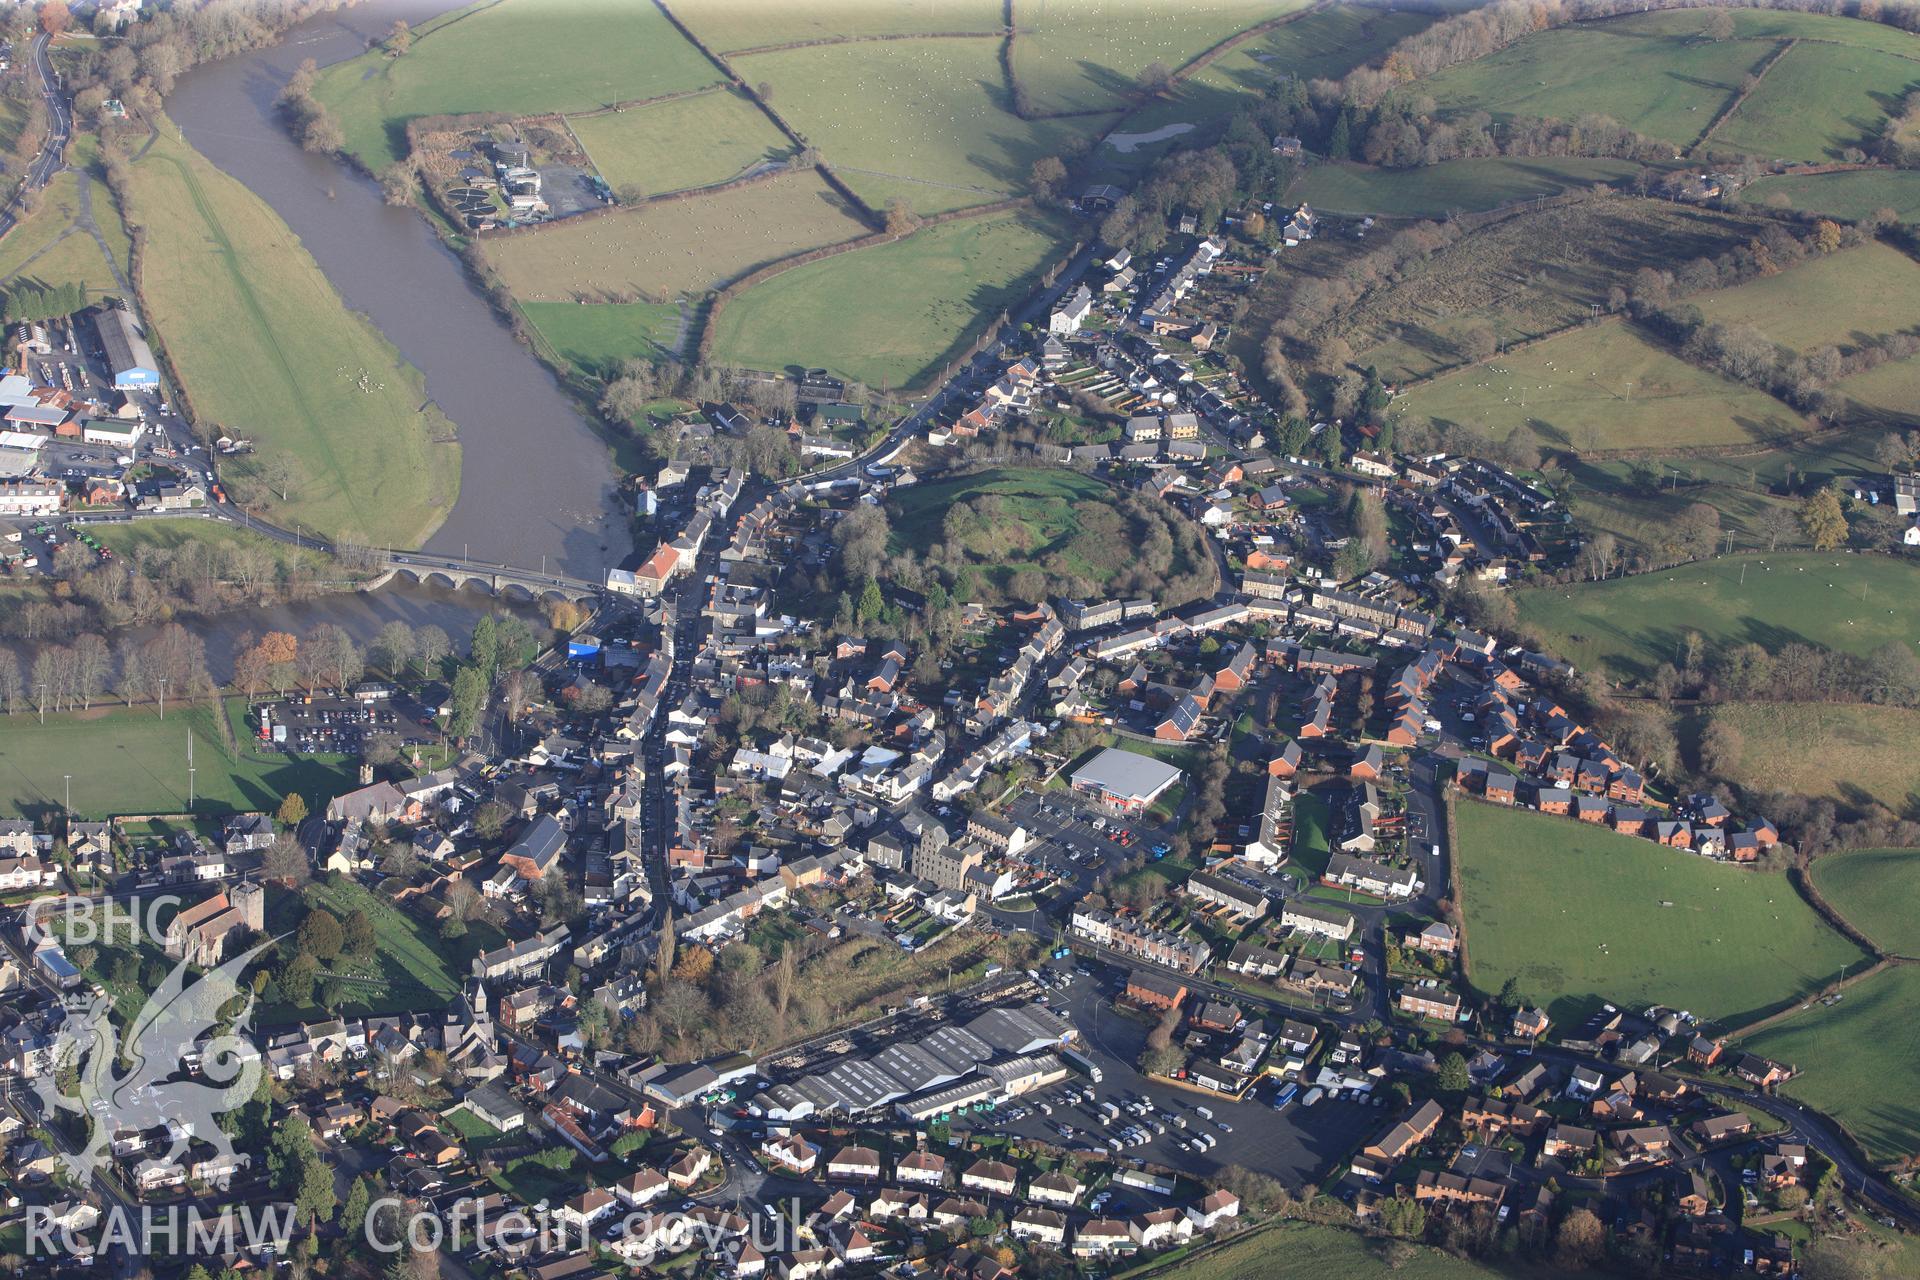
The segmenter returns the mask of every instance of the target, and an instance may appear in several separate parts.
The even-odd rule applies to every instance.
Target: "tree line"
[[[308,599],[330,588],[329,572],[344,572],[319,552],[295,552],[262,539],[246,538],[223,544],[189,537],[172,548],[143,542],[124,555],[103,560],[82,544],[68,541],[52,554],[50,581],[39,595],[0,612],[0,635],[30,640],[62,640],[87,631],[110,632],[154,623],[183,614],[211,614],[234,608]]]

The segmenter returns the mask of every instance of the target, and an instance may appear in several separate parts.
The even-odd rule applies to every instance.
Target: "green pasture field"
[[[781,160],[793,153],[791,143],[759,108],[733,90],[720,90],[617,111],[569,118],[568,125],[606,182],[618,193],[633,188],[649,196],[726,182],[767,161]]]
[[[1131,1270],[1116,1272],[1118,1280],[1150,1274],[1157,1280],[1317,1280],[1332,1276],[1370,1280],[1391,1275],[1402,1280],[1490,1280],[1494,1277],[1545,1274],[1532,1268],[1494,1269],[1423,1246],[1414,1246],[1409,1257],[1387,1262],[1379,1243],[1350,1230],[1301,1224],[1283,1224],[1258,1229],[1232,1238],[1216,1248],[1194,1250],[1194,1256],[1171,1262],[1164,1254]]]
[[[44,724],[25,710],[0,719],[0,813],[41,817],[60,812],[66,802],[67,775],[71,775],[73,815],[90,821],[128,814],[189,812],[188,735],[194,742],[193,812],[211,814],[277,809],[285,794],[299,792],[313,810],[354,785],[351,769],[333,758],[295,754],[255,757],[242,739],[240,754],[226,749],[215,721],[216,709],[209,705],[171,704],[163,721],[154,707],[95,707],[92,711],[48,715]]]
[[[1635,1009],[1658,1003],[1688,1009],[1708,1020],[1735,1023],[1790,1002],[1864,959],[1857,947],[1832,929],[1800,898],[1784,874],[1760,874],[1568,819],[1462,799],[1457,804],[1456,847],[1474,986],[1491,994],[1513,977],[1526,1000],[1543,1003],[1558,1026],[1567,1029],[1604,1002]]]
[[[1640,337],[1628,323],[1603,322],[1548,339],[1517,352],[1503,353],[1409,390],[1394,402],[1395,416],[1474,426],[1502,439],[1525,424],[1545,443],[1583,452],[1737,444],[1790,434],[1802,429],[1799,417],[1770,396],[1683,361]]]
[[[1015,0],[1014,17],[1020,32],[1013,44],[1012,71],[1035,110],[1044,112],[1097,111],[1126,106],[1135,97],[1141,71],[1157,60],[1171,71],[1240,31],[1302,7],[1301,0],[1189,0],[1174,8],[1143,5],[1134,0]]]
[[[1578,479],[1580,487],[1571,495],[1570,508],[1581,530],[1589,536],[1603,531],[1646,548],[1678,548],[1677,523],[1683,512],[1694,503],[1704,503],[1719,511],[1721,527],[1733,534],[1737,551],[1774,546],[1769,522],[1775,512],[1794,515],[1798,502],[1724,481],[1681,488],[1645,488],[1626,481],[1630,464],[1616,461],[1599,464],[1576,458],[1563,463],[1564,473]],[[1657,459],[1643,464],[1653,478],[1667,476],[1671,465],[1692,466],[1692,460],[1676,463]],[[1783,549],[1803,548],[1808,545],[1796,522],[1778,546]]]
[[[494,238],[484,241],[489,261],[518,299],[537,302],[601,301],[609,292],[661,301],[714,288],[783,258],[861,237],[872,230],[855,209],[810,169],[724,191],[594,216],[562,220],[531,233]]]
[[[1646,679],[1662,662],[1676,662],[1688,631],[1697,631],[1713,646],[1754,642],[1774,652],[1790,643],[1811,643],[1862,655],[1890,642],[1909,643],[1920,630],[1920,569],[1895,557],[1848,553],[1784,552],[1723,557],[1662,572],[1581,585],[1532,588],[1515,593],[1521,622],[1542,632],[1550,651],[1586,670],[1604,667],[1617,676]]]
[[[1312,10],[1237,45],[1182,82],[1169,97],[1144,104],[1123,123],[1126,131],[1148,132],[1172,123],[1197,124],[1226,114],[1245,104],[1247,94],[1260,94],[1283,73],[1309,81],[1320,78],[1337,79],[1356,67],[1377,61],[1400,40],[1425,28],[1434,19],[1426,14],[1353,5],[1340,5]]]
[[[1691,35],[1662,37],[1635,34],[1624,23],[1548,29],[1479,60],[1453,66],[1419,82],[1420,91],[1432,95],[1443,112],[1487,111],[1500,121],[1526,116],[1570,120],[1589,113],[1603,115],[1642,134],[1681,146],[1693,144],[1738,92],[1740,84],[1775,48],[1774,41],[1708,41]]]
[[[1729,780],[1754,792],[1781,792],[1829,798],[1844,808],[1858,810],[1878,803],[1898,815],[1920,814],[1920,769],[1914,762],[1912,747],[1920,741],[1920,711],[1899,707],[1857,704],[1793,703],[1715,704],[1699,723],[1726,724],[1740,733],[1745,747]]]
[[[998,495],[1005,511],[1001,519],[972,528],[961,544],[967,560],[998,586],[1019,569],[1058,553],[1072,564],[1071,571],[1100,584],[1131,564],[1133,556],[1120,515],[1109,506],[1106,486],[1090,477],[1062,469],[1006,469],[923,483],[899,492],[894,501],[901,510],[893,525],[896,545],[923,555],[936,543],[944,541],[943,526],[950,508],[988,494]]]
[[[1360,365],[1375,365],[1390,382],[1425,376],[1460,363],[1463,337],[1478,326],[1490,327],[1502,345],[1546,335],[1585,319],[1640,268],[1669,269],[1697,256],[1713,257],[1747,243],[1761,227],[1753,217],[1624,196],[1541,209],[1519,208],[1437,250],[1415,271],[1369,290],[1334,327],[1361,356]]]
[[[631,358],[657,360],[675,351],[681,323],[681,309],[678,303],[585,304],[562,302],[527,302],[520,304],[521,312],[563,359],[588,376],[605,379],[617,376],[620,364]]]
[[[1829,905],[1882,950],[1895,955],[1920,958],[1920,890],[1920,849],[1875,849],[1827,855],[1812,861],[1811,881]]]
[[[1920,38],[1883,23],[1812,13],[1781,10],[1751,10],[1736,7],[1728,10],[1733,19],[1735,38],[1742,40],[1771,40],[1800,39],[1920,57]],[[1699,39],[1712,11],[1704,9],[1678,9],[1628,15],[1599,25],[1627,34]]]
[[[1831,254],[1812,257],[1791,269],[1689,299],[1709,322],[1752,325],[1776,342],[1803,354],[1828,343],[1847,351],[1866,340],[1893,333],[1920,330],[1920,265],[1898,250],[1876,241]]]
[[[1909,39],[1905,55],[1807,40],[1799,41],[1772,65],[1757,88],[1712,133],[1707,145],[1714,151],[1732,150],[1765,158],[1813,162],[1840,159],[1848,149],[1869,147],[1880,135],[1888,114],[1920,80],[1920,40]]]
[[[1881,972],[1845,990],[1837,1004],[1813,1006],[1738,1043],[1738,1047],[1797,1067],[1799,1074],[1778,1089],[1840,1122],[1875,1162],[1889,1162],[1912,1154],[1920,1144],[1920,1115],[1910,1103],[1920,1085],[1920,988],[1920,967],[1908,965]]]
[[[1861,220],[1882,209],[1891,209],[1901,221],[1920,219],[1920,171],[1873,169],[1809,175],[1784,175],[1764,177],[1740,190],[1741,201],[1773,208],[1785,208],[1828,215],[1849,220]]]
[[[193,541],[221,553],[230,547],[253,546],[265,551],[284,572],[299,563],[330,578],[341,578],[354,576],[330,556],[310,548],[296,548],[244,528],[213,519],[184,518],[95,525],[87,529],[91,536],[122,559],[132,560],[143,546],[171,551]]]
[[[332,112],[346,136],[348,152],[375,171],[404,156],[406,123],[420,116],[487,112],[517,115],[548,112],[577,112],[699,88],[720,80],[720,72],[651,4],[610,4],[597,0],[486,0],[420,26],[409,53],[393,59],[381,47],[325,69],[315,95]]]
[[[56,174],[39,196],[37,206],[0,241],[0,292],[20,284],[56,285],[74,282],[85,286],[91,298],[130,295],[115,278],[113,266],[127,274],[130,243],[110,192],[102,183],[93,182],[90,201],[94,218],[115,257],[111,263],[93,236],[76,224],[79,213],[79,183],[93,180],[81,172],[69,170]]]
[[[1414,169],[1383,169],[1357,164],[1313,164],[1287,191],[1288,201],[1305,201],[1321,211],[1401,217],[1438,217],[1454,211],[1476,212],[1602,183],[1624,183],[1642,168],[1633,162],[1575,157],[1463,159]]]
[[[958,32],[997,33],[1005,25],[1002,0],[854,0],[815,0],[806,4],[770,4],[763,0],[675,0],[673,10],[707,46],[723,54],[795,42],[867,36]]]
[[[854,191],[876,208],[898,195],[923,215],[973,206],[1024,193],[1033,160],[1059,153],[1071,138],[1096,134],[1106,119],[1094,117],[1028,123],[1014,114],[1000,65],[999,42],[985,38],[917,41],[881,41],[809,47],[740,57],[733,65],[747,82],[771,84],[775,109],[822,154]]]
[[[903,240],[838,255],[789,270],[764,281],[729,302],[715,318],[714,358],[724,363],[771,370],[819,365],[875,386],[918,386],[932,377],[1003,309],[1026,297],[1047,265],[1063,254],[1072,228],[1057,217],[1031,211],[950,222],[921,230]]]
[[[287,501],[263,501],[274,520],[366,542],[416,547],[438,526],[458,495],[460,455],[451,424],[428,403],[423,380],[366,318],[349,310],[293,233],[261,199],[207,162],[163,122],[152,148],[130,168],[131,217],[146,229],[142,282],[148,319],[162,340],[199,418],[258,441],[258,453],[228,463],[228,474],[249,477],[270,461],[284,462],[293,479]]]
[[[1892,428],[1909,429],[1920,423],[1920,360],[1910,359],[1886,362],[1874,369],[1839,380],[1830,388],[1852,400],[1857,420]]]

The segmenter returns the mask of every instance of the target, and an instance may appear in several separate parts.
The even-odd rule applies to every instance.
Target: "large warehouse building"
[[[1182,776],[1181,769],[1157,759],[1117,748],[1106,748],[1070,775],[1073,788],[1113,808],[1129,813],[1143,812]]]
[[[158,388],[160,380],[155,357],[129,311],[109,305],[98,316],[98,329],[106,354],[106,361],[113,376],[115,389]]]
[[[768,1089],[755,1103],[771,1120],[791,1122],[817,1114],[858,1115],[890,1107],[913,1121],[979,1101],[1010,1096],[1035,1086],[1036,1079],[1058,1080],[1067,1072],[1051,1051],[1069,1043],[1078,1034],[1070,1024],[1043,1006],[1034,1004],[989,1009],[962,1025],[943,1026],[911,1042],[896,1043],[871,1054],[845,1056],[825,1068]]]

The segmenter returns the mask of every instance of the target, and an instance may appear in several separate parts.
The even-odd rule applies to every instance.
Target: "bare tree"
[[[85,633],[77,637],[73,647],[74,669],[74,690],[81,701],[83,709],[90,709],[91,702],[103,690],[111,670],[111,656],[105,640],[97,634]]]
[[[22,687],[22,675],[17,654],[11,648],[0,648],[0,700],[4,700],[8,716],[15,714]]]

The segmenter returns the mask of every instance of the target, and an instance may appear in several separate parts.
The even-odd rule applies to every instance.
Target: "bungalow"
[[[1664,1162],[1672,1158],[1674,1151],[1674,1139],[1671,1130],[1665,1124],[1627,1128],[1613,1131],[1607,1135],[1611,1153],[1620,1165],[1641,1165]]]
[[[1689,1133],[1702,1144],[1712,1144],[1746,1136],[1753,1130],[1754,1123],[1751,1117],[1743,1113],[1735,1112],[1711,1116],[1694,1121],[1689,1127]]]
[[[1745,1054],[1735,1063],[1734,1072],[1739,1078],[1764,1090],[1790,1079],[1795,1073],[1793,1068],[1753,1054]]]

